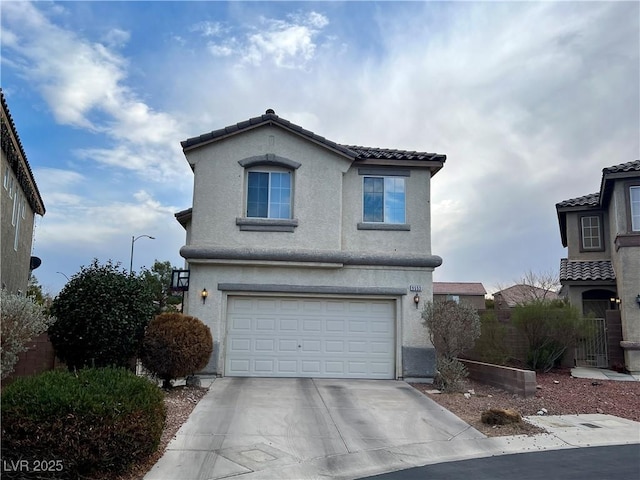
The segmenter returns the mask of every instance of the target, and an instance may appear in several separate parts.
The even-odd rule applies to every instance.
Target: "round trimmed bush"
[[[54,478],[78,478],[111,472],[116,473],[125,471],[128,467],[146,458],[157,449],[164,426],[166,412],[163,392],[147,379],[136,376],[126,369],[104,368],[100,369],[84,369],[74,373],[60,370],[50,371],[36,376],[20,378],[3,389],[1,396],[2,456],[4,462],[26,460],[31,465],[47,463],[55,472]],[[11,477],[11,472],[3,471],[3,476]]]
[[[170,386],[170,380],[191,375],[202,369],[207,365],[213,349],[213,339],[209,328],[197,318],[179,313],[168,312],[156,316],[147,327],[143,341],[141,361],[145,368],[164,381],[164,386]]]

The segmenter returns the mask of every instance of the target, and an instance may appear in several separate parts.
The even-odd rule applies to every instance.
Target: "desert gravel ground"
[[[482,412],[490,408],[514,409],[524,416],[536,415],[541,409],[546,409],[548,415],[591,414],[599,413],[612,415],[640,422],[640,381],[619,381],[572,378],[570,369],[558,369],[544,374],[538,373],[536,377],[538,388],[535,397],[524,398],[491,386],[468,380],[464,391],[459,393],[450,393],[430,394],[425,392],[433,389],[433,385],[415,384],[413,386],[487,436],[496,436],[540,433],[540,430],[529,424],[498,426],[489,426],[482,423],[480,419]],[[464,397],[464,392],[471,390],[475,393],[468,398]]]

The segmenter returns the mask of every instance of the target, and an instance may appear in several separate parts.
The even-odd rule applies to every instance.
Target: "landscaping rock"
[[[504,425],[517,423],[521,423],[522,419],[521,415],[516,410],[510,409],[491,408],[491,409],[484,411],[481,415],[481,421],[486,424],[491,425]]]

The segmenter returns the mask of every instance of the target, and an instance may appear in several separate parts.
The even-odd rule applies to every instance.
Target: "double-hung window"
[[[291,193],[292,189],[290,172],[266,171],[249,171],[247,181],[247,205],[246,216],[250,218],[283,219],[291,219]]]
[[[601,218],[598,214],[592,216],[584,216],[580,217],[581,226],[582,246],[583,250],[603,250],[601,223]]]
[[[368,223],[402,224],[406,224],[406,200],[405,177],[391,177],[365,176],[363,179],[363,222]]]
[[[631,223],[631,231],[636,232],[640,232],[640,186],[631,186],[629,189],[630,211]]]

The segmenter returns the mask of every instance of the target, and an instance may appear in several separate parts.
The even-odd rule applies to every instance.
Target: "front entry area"
[[[243,377],[296,377],[390,379],[395,378],[395,328],[396,306],[394,300],[329,298],[229,296],[227,304],[227,336],[225,348],[225,375]]]

